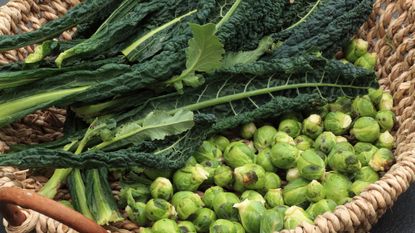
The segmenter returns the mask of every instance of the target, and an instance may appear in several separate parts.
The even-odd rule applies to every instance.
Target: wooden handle
[[[34,192],[15,187],[5,187],[0,189],[0,210],[8,223],[14,226],[20,226],[26,219],[26,215],[22,212],[18,206],[24,208],[33,210],[56,220],[81,233],[106,233],[106,230],[93,221],[85,217],[77,211],[67,207],[60,203],[42,196]]]

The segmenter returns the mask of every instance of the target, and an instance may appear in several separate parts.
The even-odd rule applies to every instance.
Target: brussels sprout
[[[388,132],[390,131],[386,131],[382,133],[381,132],[378,139],[376,143],[376,146],[380,148],[384,148],[391,149],[394,147],[394,137]]]
[[[254,134],[254,144],[258,151],[260,151],[272,145],[274,141],[274,137],[277,132],[277,131],[274,127],[267,125],[266,125],[257,129],[257,130]]]
[[[308,149],[312,148],[312,146],[314,142],[310,137],[303,135],[299,135],[301,136],[296,137],[294,141],[296,145],[297,149],[304,151]]]
[[[260,229],[259,233],[272,233],[277,232],[283,229],[284,225],[284,213],[280,212],[275,209],[269,209],[265,211],[264,212],[260,221]]]
[[[321,183],[316,180],[312,180],[307,186],[307,190],[306,195],[308,201],[312,202],[316,202],[325,198],[325,192],[324,187]]]
[[[289,182],[295,180],[300,177],[300,173],[298,169],[296,168],[292,168],[288,170],[286,174],[286,180]]]
[[[170,218],[172,219],[176,217],[177,215],[175,208],[175,207],[165,200],[163,199],[150,199],[152,200],[148,201],[145,207],[145,215],[149,221],[155,221],[166,218]]]
[[[189,216],[195,213],[196,213],[196,211],[204,206],[204,204],[199,195],[195,193],[188,191],[182,191],[175,193],[172,198],[172,203],[175,208],[177,212],[178,217],[182,220],[186,220]]]
[[[361,164],[354,152],[348,151],[338,151],[340,152],[330,153],[328,157],[328,164],[331,169],[335,171],[337,171],[341,173],[354,173],[358,171],[361,167]]]
[[[152,227],[152,233],[180,233],[180,230],[176,222],[170,219],[162,219],[155,222]]]
[[[265,210],[261,217],[259,231],[261,233],[271,233],[278,232],[284,228],[284,214],[280,212],[275,209],[267,209],[269,210]]]
[[[237,208],[239,213],[239,218],[241,221],[242,225],[246,231],[246,232],[251,233],[256,233],[260,231],[260,223],[263,215],[266,209],[265,208],[262,202],[248,200],[248,199],[234,205],[233,207]]]
[[[178,221],[178,225],[180,232],[181,233],[197,233],[196,229],[193,223],[189,221],[180,221],[179,223]]]
[[[266,201],[266,206],[269,208],[273,208],[277,206],[284,205],[284,202],[282,194],[282,189],[280,188],[276,189],[269,189],[266,193],[264,197]]]
[[[315,150],[315,153],[320,156],[320,159],[321,157],[326,164],[327,162],[327,155],[321,151],[319,150]]]
[[[309,180],[318,179],[320,179],[323,174],[324,174],[325,170],[325,163],[323,159],[316,153],[314,149],[308,149],[301,154],[297,160],[297,168],[301,176],[302,177]]]
[[[139,233],[152,233],[153,232],[151,228],[147,228],[141,227],[139,229]]]
[[[354,62],[360,57],[367,53],[369,44],[368,43],[367,41],[360,39],[354,39],[347,45],[346,50],[346,59],[351,62]]]
[[[236,228],[235,224],[231,221],[224,219],[219,219],[210,225],[209,229],[209,233],[236,233]]]
[[[336,136],[336,141],[337,143],[344,142],[348,142],[347,138],[346,138],[342,136]]]
[[[350,114],[351,113],[352,99],[348,97],[344,96],[339,96],[334,103],[329,104],[329,108],[330,112],[342,112],[348,114]]]
[[[139,183],[130,186],[130,185],[122,187],[122,188],[119,195],[120,197],[119,205],[123,208],[124,207],[128,204],[132,204],[136,202],[147,202],[150,198],[150,191],[148,187],[148,186]]]
[[[134,203],[130,203],[130,205],[126,206],[125,210],[127,215],[130,220],[142,226],[147,224],[147,219],[145,214],[145,210],[146,204],[141,202],[138,202]]]
[[[164,199],[168,201],[172,197],[173,193],[173,186],[170,181],[170,180],[163,177],[159,177],[153,181],[150,187],[151,196],[154,198],[159,198]]]
[[[371,144],[369,143],[359,142],[355,144],[354,149],[355,147],[355,152],[358,158],[358,159],[362,165],[363,166],[367,166],[369,162],[372,158],[374,153],[379,149],[377,148]]]
[[[284,203],[289,206],[296,205],[300,206],[306,204],[307,200],[306,193],[307,195],[307,186],[309,183],[307,180],[300,178],[290,182],[284,187],[283,191],[283,195]]]
[[[370,167],[368,166],[364,167],[362,167],[357,173],[355,177],[355,180],[359,180],[371,183],[377,182],[375,181],[379,180],[379,176],[377,172]]]
[[[236,141],[238,142],[233,142],[227,146],[224,153],[224,157],[225,163],[229,166],[233,168],[239,167],[249,163],[254,163],[255,161],[255,155],[252,151],[247,145],[240,141]]]
[[[191,219],[198,233],[199,232],[208,232],[209,228],[210,225],[216,220],[216,216],[214,211],[210,209],[206,208],[200,208],[195,214],[191,216]]]
[[[217,136],[215,136],[210,139],[210,141],[214,143],[223,153],[225,149],[230,143],[229,139],[223,136],[219,135]]]
[[[235,229],[235,233],[245,233],[245,230],[242,225],[238,222],[233,222],[234,224]]]
[[[235,181],[233,187],[232,187],[234,192],[241,193],[245,191],[246,191],[246,187],[241,183],[236,181],[236,183]]]
[[[382,96],[378,105],[378,108],[380,111],[385,110],[390,110],[390,112],[393,108],[393,98],[391,94],[384,92],[382,95]]]
[[[286,210],[284,218],[284,228],[287,229],[293,229],[304,222],[306,222],[312,224],[313,222],[310,217],[301,207],[295,206],[291,206]]]
[[[348,129],[350,126],[352,122],[352,120],[351,116],[341,112],[331,112],[326,115],[326,116],[324,120],[324,127],[326,131],[330,131],[336,135],[341,135],[345,133]]]
[[[323,131],[322,121],[321,116],[316,114],[313,114],[311,115],[303,121],[303,128],[302,132],[307,136],[308,136],[313,139],[316,139]]]
[[[300,154],[298,149],[294,146],[290,144],[286,143],[277,143],[272,147],[271,152],[271,161],[274,166],[278,168],[287,169],[292,168],[296,166],[296,161]]]
[[[219,186],[213,186],[205,190],[203,197],[203,201],[207,208],[213,208],[213,201],[216,196],[218,193],[223,192],[224,192],[223,188]]]
[[[276,169],[272,163],[271,160],[271,149],[269,148],[265,148],[265,149],[259,152],[256,159],[256,164],[257,164],[264,168],[264,170],[268,172],[272,172],[276,171]]]
[[[284,132],[288,134],[288,135],[292,137],[296,137],[300,135],[302,129],[302,125],[299,121],[292,119],[285,119],[281,121],[278,128],[278,131]]]
[[[257,150],[254,145],[253,141],[247,140],[241,140],[241,142],[242,142],[248,146],[253,153],[256,153],[257,151]]]
[[[237,209],[233,208],[233,205],[240,202],[239,198],[233,193],[229,192],[219,192],[215,197],[213,201],[213,209],[215,212],[217,217],[220,218],[232,220],[238,221],[238,214]]]
[[[370,117],[374,118],[376,115],[376,110],[369,97],[367,96],[365,96],[361,97],[359,96],[355,98],[352,105],[352,110],[355,116],[364,117]]]
[[[251,122],[251,123],[246,124],[242,126],[240,133],[241,137],[247,139],[251,139],[254,135],[257,129],[256,125],[255,124]]]
[[[328,154],[334,146],[335,144],[336,146],[336,136],[331,132],[325,131],[318,136],[313,145],[314,148],[323,152],[324,153]]]
[[[234,172],[235,178],[235,182],[240,184],[244,187],[248,189],[253,189],[260,190],[264,188],[265,182],[265,176],[266,178],[265,170],[260,166],[256,164],[246,164],[242,166],[235,168]]]
[[[294,139],[285,132],[279,131],[275,134],[274,139],[274,143],[272,144],[279,143],[287,143],[293,145],[295,145],[295,143]]]
[[[383,111],[378,111],[376,115],[376,119],[381,128],[382,131],[391,131],[394,125],[395,119],[395,115],[392,111],[388,110],[381,110]]]
[[[333,200],[329,199],[323,199],[319,201],[310,205],[306,210],[306,211],[312,219],[314,219],[319,215],[323,214],[326,212],[333,212],[337,205]]]
[[[329,156],[332,153],[340,152],[345,151],[349,151],[355,153],[354,146],[352,145],[348,142],[342,142],[338,143],[334,146],[330,152]]]
[[[220,160],[222,159],[222,152],[219,147],[214,144],[213,142],[207,141],[203,141],[202,145],[198,148],[198,149],[193,155],[194,158],[200,163],[205,162],[203,161]]]
[[[383,91],[384,90],[380,89],[369,88],[368,93],[368,95],[373,104],[378,105],[381,99],[383,92]]]
[[[354,146],[354,150],[356,154],[358,154],[365,151],[369,151],[373,149],[371,148],[377,148],[370,143],[361,142],[357,142]]]
[[[149,168],[145,168],[143,172],[147,177],[153,180],[154,180],[159,177],[163,177],[169,179],[170,179],[173,173],[173,171],[169,169],[161,169]]]
[[[195,166],[197,163],[196,159],[192,156],[190,157],[188,157],[190,158],[186,161],[185,166]]]
[[[351,187],[351,191],[356,195],[358,195],[366,189],[371,183],[369,182],[358,180],[357,180],[353,182]]]
[[[345,202],[349,200],[349,191],[351,187],[351,182],[347,177],[336,172],[327,172],[324,177],[323,183],[322,183],[325,189],[326,198],[331,199],[340,205],[345,203]]]
[[[215,160],[211,161],[205,161],[200,164],[200,166],[201,164],[206,172],[207,170],[208,176],[208,178],[203,182],[206,184],[213,184],[214,182],[214,176],[217,168],[219,168],[222,164],[222,162]]]
[[[360,67],[370,70],[374,70],[376,63],[377,58],[377,54],[375,53],[367,53],[357,59],[354,63],[354,65]]]
[[[281,185],[281,180],[279,176],[275,173],[270,172],[266,172],[265,177],[265,182],[263,190],[265,192],[270,189],[275,189],[280,187]]]
[[[223,187],[227,187],[231,186],[234,180],[233,176],[233,172],[231,168],[227,166],[224,165],[217,168],[216,169],[214,175],[214,183],[219,186]]]
[[[240,197],[241,201],[248,200],[261,202],[261,203],[265,204],[265,200],[263,196],[259,193],[255,191],[251,190],[246,190],[248,191],[243,192]]]
[[[391,150],[384,148],[379,148],[375,153],[372,158],[369,162],[369,166],[375,170],[376,171],[384,171],[388,170],[391,165],[392,165],[394,158]]]
[[[201,165],[197,164],[194,166],[187,166],[176,171],[173,177],[173,182],[178,191],[196,191],[203,182],[208,179],[209,175],[209,174]]]
[[[356,121],[353,126],[353,127],[350,132],[358,140],[362,142],[371,142],[369,143],[375,142],[378,138],[380,133],[380,129],[379,125],[376,120],[370,117],[361,117],[356,120]]]

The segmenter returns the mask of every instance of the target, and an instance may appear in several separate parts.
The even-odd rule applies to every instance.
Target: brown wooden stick
[[[11,225],[18,226],[22,224],[26,220],[26,216],[24,214],[17,206],[28,209],[31,209],[54,219],[81,233],[106,233],[106,230],[93,221],[85,217],[80,213],[57,202],[42,196],[34,192],[15,187],[5,187],[0,189],[0,210],[5,218]]]

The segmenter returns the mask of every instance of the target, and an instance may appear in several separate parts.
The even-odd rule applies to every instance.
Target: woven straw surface
[[[396,164],[377,182],[347,204],[337,207],[333,213],[327,213],[316,218],[314,225],[308,224],[290,231],[284,229],[284,233],[293,232],[297,233],[326,232],[368,232],[371,227],[386,210],[391,207],[399,195],[406,190],[415,179],[415,26],[415,0],[377,0],[370,18],[360,29],[358,36],[370,42],[372,52],[378,53],[377,72],[381,86],[390,91],[394,98],[394,108],[398,122],[398,128],[395,133],[396,141],[396,148],[395,152]],[[64,14],[67,10],[79,2],[78,0],[13,0],[6,5],[0,8],[0,34],[13,34],[38,28],[43,23]],[[65,111],[53,108],[46,111],[34,113],[17,123],[7,128],[0,130],[0,150],[7,150],[7,145],[14,143],[35,143],[53,140],[61,135]],[[8,232],[49,232],[54,233],[75,232],[58,222],[30,210],[26,210],[28,217],[26,223],[17,228],[8,226]],[[0,187],[11,186],[17,186],[29,189],[38,190],[48,178],[31,176],[29,171],[22,171],[9,167],[0,167]],[[0,63],[20,60],[33,50],[31,46],[21,49],[0,54]],[[138,232],[137,226],[130,222],[126,221],[107,228],[112,232]],[[64,190],[58,194],[57,199],[63,199],[68,198],[68,193]],[[119,184],[113,183],[114,196],[118,196]],[[62,34],[62,39],[70,39],[70,32]]]

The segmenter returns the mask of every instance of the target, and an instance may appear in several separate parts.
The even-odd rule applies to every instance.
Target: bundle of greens
[[[334,59],[336,51],[343,48],[357,29],[366,19],[371,10],[372,0],[297,0],[292,3],[285,0],[239,0],[229,1],[197,0],[100,1],[88,0],[70,10],[64,17],[46,24],[36,31],[13,36],[0,36],[0,52],[36,43],[41,43],[23,63],[0,66],[0,126],[5,126],[37,110],[55,106],[68,108],[68,118],[65,124],[65,136],[58,141],[42,145],[14,146],[11,152],[0,157],[0,164],[29,168],[58,168],[40,193],[53,199],[62,182],[68,182],[76,209],[103,225],[121,219],[112,197],[107,179],[107,168],[152,167],[175,169],[181,168],[202,143],[211,136],[250,122],[256,122],[290,112],[305,112],[316,109],[341,96],[353,97],[366,93],[368,88],[377,88],[373,67],[375,54],[367,55],[367,47],[356,46],[355,40],[348,46],[346,59],[355,64]],[[59,33],[75,26],[79,29],[71,42],[53,40]]]

